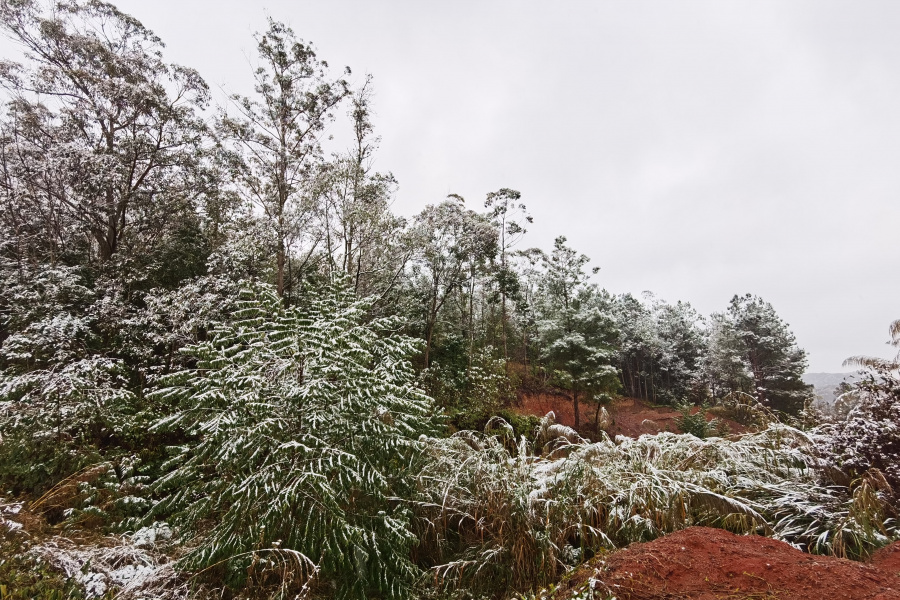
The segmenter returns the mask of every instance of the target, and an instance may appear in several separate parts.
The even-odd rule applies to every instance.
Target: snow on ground
[[[173,538],[173,530],[165,523],[156,523],[132,534],[119,537],[107,537],[92,545],[82,545],[62,536],[55,536],[33,547],[28,554],[77,582],[84,587],[86,598],[100,598],[111,588],[118,588],[118,598],[145,598],[156,597],[156,592],[150,592],[155,588],[166,585],[175,579],[175,573],[167,557],[158,550],[158,545]]]

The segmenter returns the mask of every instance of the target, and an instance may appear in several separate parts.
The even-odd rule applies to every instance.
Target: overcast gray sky
[[[734,293],[756,293],[772,303],[810,354],[810,371],[842,371],[841,360],[852,354],[894,355],[885,343],[889,321],[900,317],[898,226],[900,220],[900,14],[899,2],[745,2],[713,1],[469,2],[298,0],[120,0],[116,3],[158,33],[168,45],[168,59],[197,68],[215,89],[249,92],[252,33],[265,28],[267,15],[287,22],[336,69],[350,65],[358,82],[367,71],[375,76],[377,128],[383,139],[377,168],[392,171],[401,183],[395,208],[408,216],[454,191],[478,209],[486,193],[504,186],[520,190],[536,221],[522,244],[547,248],[560,233],[602,269],[595,280],[614,293],[652,291],[666,300],[688,300],[704,314],[723,309]]]

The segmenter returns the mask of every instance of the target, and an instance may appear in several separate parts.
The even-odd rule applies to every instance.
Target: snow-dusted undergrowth
[[[118,599],[155,599],[177,600],[188,597],[189,589],[182,581],[164,551],[172,537],[172,531],[165,523],[156,523],[129,535],[102,538],[90,544],[77,543],[63,536],[54,536],[32,547],[27,554],[38,564],[44,563],[79,584],[83,589],[86,598],[100,598],[113,591]]]
[[[416,388],[414,373],[407,358],[418,348],[414,340],[395,333],[401,324],[394,318],[366,320],[369,300],[357,300],[343,283],[320,289],[320,296],[306,307],[285,307],[273,288],[258,283],[244,290],[234,320],[214,328],[208,341],[186,348],[184,353],[195,358],[198,367],[165,376],[150,397],[169,414],[158,421],[155,429],[187,435],[189,441],[175,448],[164,475],[151,486],[161,498],[150,513],[169,518],[187,532],[198,535],[196,544],[180,563],[181,568],[197,571],[220,566],[233,580],[282,589],[306,590],[309,585],[333,586],[339,598],[402,597],[419,572],[407,557],[415,540],[410,533],[408,510],[387,498],[404,492],[412,479],[406,465],[419,448],[419,434],[434,432],[431,400]]]
[[[692,525],[709,525],[769,535],[813,552],[847,556],[861,555],[897,536],[896,523],[887,518],[877,471],[861,477],[851,489],[835,485],[830,477],[837,474],[816,450],[824,442],[815,435],[777,423],[760,432],[735,439],[713,438],[702,440],[690,435],[662,434],[589,443],[571,436],[558,437],[538,454],[523,440],[516,442],[508,436],[461,432],[447,439],[428,439],[429,459],[419,475],[419,496],[415,503],[423,546],[419,551],[431,557],[434,571],[445,583],[496,589],[497,583],[519,590],[554,581],[563,569],[586,558],[586,554],[645,540]],[[546,432],[557,428],[549,414],[541,426]]]

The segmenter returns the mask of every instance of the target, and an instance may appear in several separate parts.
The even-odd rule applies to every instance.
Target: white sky
[[[275,0],[120,0],[117,4],[159,34],[168,45],[167,59],[197,68],[215,90],[249,91],[253,31],[265,29],[267,15],[287,22],[336,69],[350,65],[358,82],[367,71],[375,76],[377,129],[383,139],[377,168],[392,171],[401,183],[395,208],[407,216],[455,191],[478,209],[486,193],[504,186],[519,189],[536,222],[522,244],[547,248],[560,233],[602,269],[595,280],[614,293],[651,291],[668,300],[688,300],[704,314],[723,309],[734,293],[756,293],[772,303],[810,354],[810,371],[842,371],[841,360],[852,354],[894,355],[885,344],[888,322],[900,317],[898,228],[900,217],[900,2],[758,1],[563,2]]]

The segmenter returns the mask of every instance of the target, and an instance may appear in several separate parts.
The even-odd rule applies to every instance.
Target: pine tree
[[[708,366],[714,389],[740,391],[753,395],[763,405],[782,412],[794,414],[800,411],[812,393],[812,387],[805,384],[801,378],[807,366],[806,353],[797,346],[795,337],[786,324],[779,318],[771,304],[758,297],[748,294],[744,296],[734,296],[725,314],[713,315]]]
[[[545,273],[542,286],[540,329],[542,347],[541,358],[555,371],[558,382],[572,392],[576,430],[581,425],[580,404],[581,399],[598,400],[601,394],[610,393],[618,389],[618,371],[611,365],[614,355],[612,344],[614,320],[596,303],[597,290],[587,284],[588,275],[582,271],[589,259],[565,245],[566,237],[556,238],[552,254],[544,259]]]
[[[693,399],[703,395],[702,366],[706,351],[706,338],[701,326],[704,319],[688,304],[680,302],[673,305],[657,299],[650,292],[645,292],[645,302],[640,302],[629,294],[618,297],[614,305],[619,333],[618,348],[618,360],[622,375],[623,385],[632,396],[656,402],[675,403]]]

